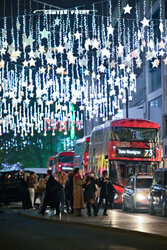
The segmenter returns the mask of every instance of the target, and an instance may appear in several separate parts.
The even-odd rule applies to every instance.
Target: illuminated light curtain
[[[125,89],[128,88],[129,100],[132,100],[133,94],[136,90],[136,70],[142,67],[143,59],[151,62],[152,67],[159,68],[160,62],[167,64],[167,24],[162,15],[162,0],[159,0],[159,17],[155,20],[153,16],[153,1],[138,1],[134,1],[132,7],[129,0],[125,6],[121,1],[106,1],[93,4],[91,10],[87,15],[83,13],[84,8],[78,7],[70,11],[53,13],[55,9],[46,4],[37,4],[32,0],[24,2],[17,0],[16,12],[13,13],[14,0],[11,0],[11,17],[3,17],[3,24],[0,35],[0,114],[0,135],[7,133],[11,130],[14,131],[14,135],[21,134],[21,136],[34,135],[34,131],[47,133],[45,126],[47,122],[53,136],[57,121],[62,123],[60,130],[66,131],[65,122],[71,120],[70,108],[72,103],[76,110],[74,114],[75,120],[83,123],[84,119],[101,119],[105,121],[115,115],[126,101]],[[142,9],[142,16],[138,15]]]

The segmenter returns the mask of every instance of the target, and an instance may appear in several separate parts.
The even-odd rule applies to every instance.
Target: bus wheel
[[[156,213],[154,206],[152,201],[150,201],[149,210],[150,215],[155,215]]]
[[[126,211],[125,201],[123,199],[122,204],[122,210],[125,211]]]
[[[165,218],[167,215],[167,202],[164,202],[162,208],[162,214]]]
[[[132,198],[131,203],[131,212],[134,213],[135,211],[134,200]]]

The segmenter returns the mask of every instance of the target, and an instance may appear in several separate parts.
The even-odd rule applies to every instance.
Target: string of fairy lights
[[[114,116],[126,101],[126,88],[128,88],[130,102],[136,89],[137,70],[141,68],[147,61],[151,62],[152,68],[158,68],[161,62],[167,65],[167,22],[163,18],[163,9],[162,0],[159,0],[159,13],[155,20],[152,15],[154,0],[128,1],[117,0],[117,4],[113,1],[107,1],[93,4],[91,10],[80,7],[69,10],[57,10],[44,4],[40,5],[40,9],[34,9],[34,0],[28,0],[28,8],[21,9],[21,1],[17,0],[17,11],[14,16],[11,4],[11,17],[2,17],[3,23],[0,32],[0,135],[13,131],[15,136],[20,133],[21,136],[34,135],[35,130],[46,135],[46,119],[49,124],[54,136],[56,123],[60,121],[64,128],[73,119],[82,123],[86,120],[102,118],[103,122]]]

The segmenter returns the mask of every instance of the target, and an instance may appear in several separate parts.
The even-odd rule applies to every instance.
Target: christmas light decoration
[[[167,25],[162,16],[162,4],[160,0],[160,11],[159,18],[155,20],[152,17],[152,0],[146,12],[146,0],[134,1],[133,5],[121,6],[121,0],[114,1],[106,1],[93,4],[91,12],[78,7],[73,10],[56,11],[49,8],[49,5],[41,3],[38,11],[36,1],[29,0],[27,9],[21,10],[20,5],[20,0],[17,0],[17,15],[12,12],[11,17],[4,17],[0,35],[0,105],[2,109],[0,113],[0,135],[13,131],[15,135],[19,134],[23,136],[34,135],[34,131],[47,133],[46,128],[46,119],[52,120],[52,136],[57,129],[67,132],[66,122],[79,121],[83,122],[89,119],[96,119],[100,118],[104,121],[113,117],[126,101],[126,87],[129,91],[129,100],[132,100],[132,92],[136,92],[136,69],[142,67],[143,59],[151,61],[152,67],[159,67],[161,56],[163,64],[167,64]],[[139,17],[139,3],[144,12]],[[76,106],[71,115],[71,105]],[[60,122],[62,126],[55,127],[56,122]],[[149,18],[146,14],[150,10]],[[104,8],[108,13],[103,13]],[[155,31],[158,27],[159,32]]]

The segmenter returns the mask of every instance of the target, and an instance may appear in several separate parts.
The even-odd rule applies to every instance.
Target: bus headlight
[[[146,196],[142,194],[137,194],[136,196],[136,200],[137,200],[141,201],[146,199]]]

